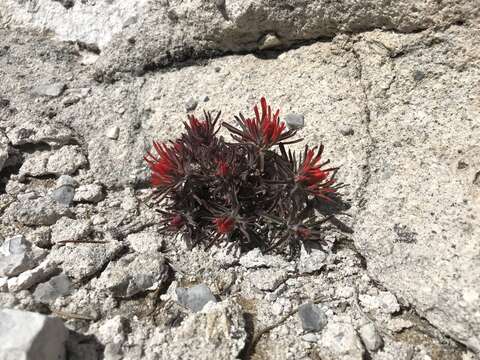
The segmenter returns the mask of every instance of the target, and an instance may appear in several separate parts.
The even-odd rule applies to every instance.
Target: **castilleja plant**
[[[297,255],[302,241],[308,240],[323,242],[322,224],[329,219],[321,209],[335,204],[338,196],[337,191],[341,186],[334,181],[337,168],[327,167],[328,161],[323,160],[323,145],[311,148],[307,146],[299,155],[285,147],[303,139],[294,139],[296,131],[286,129],[285,123],[280,121],[279,110],[273,112],[264,97],[260,99],[261,108],[254,106],[254,117],[246,118],[241,114],[235,118],[236,125],[225,123],[219,124],[220,112],[214,117],[209,113],[204,113],[204,118],[200,120],[193,115],[188,116],[188,122],[184,123],[185,130],[180,138],[164,143],[154,142],[152,151],[146,153],[145,159],[151,170],[151,185],[155,188],[158,210],[163,216],[162,231],[182,234],[189,247],[201,245],[207,249],[222,242],[242,250],[258,247],[264,252],[271,251]],[[230,133],[233,141],[229,142],[217,134],[222,124]]]

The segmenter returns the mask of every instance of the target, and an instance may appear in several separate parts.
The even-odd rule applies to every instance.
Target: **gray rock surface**
[[[33,294],[36,301],[43,303],[50,303],[59,297],[66,295],[70,293],[72,289],[72,283],[68,276],[64,274],[60,274],[51,278],[51,279],[46,282],[39,284],[36,288]]]
[[[383,345],[383,341],[374,324],[370,322],[360,327],[358,331],[363,343],[368,351],[376,351]]]
[[[69,143],[74,139],[74,135],[71,129],[64,124],[56,122],[47,122],[42,119],[25,119],[25,121],[15,124],[15,126],[7,131],[7,136],[11,144],[15,146],[29,144],[45,144],[55,146],[65,145]]]
[[[52,226],[51,243],[56,244],[68,241],[68,242],[85,240],[89,240],[88,237],[92,231],[92,225],[90,221],[86,220],[74,220],[66,217],[62,217]]]
[[[298,314],[301,320],[303,329],[307,331],[319,331],[323,329],[327,325],[328,321],[327,317],[324,312],[320,308],[320,307],[314,304],[310,303],[306,303],[299,307]]]
[[[30,270],[23,272],[16,277],[8,278],[8,290],[11,292],[18,292],[24,290],[30,289],[39,283],[44,281],[53,275],[58,269],[57,263],[50,260],[46,259],[36,267]]]
[[[17,235],[10,238],[6,239],[0,248],[0,276],[12,277],[20,274],[25,271],[30,269],[36,265],[35,257],[34,256],[31,243],[27,241],[23,235]]]
[[[68,331],[60,319],[29,312],[10,309],[2,309],[0,312],[0,337],[2,340],[0,343],[0,358],[7,359],[42,360],[48,359],[55,360],[62,360],[66,359],[66,343]]]
[[[57,176],[64,175],[70,175],[76,172],[81,167],[86,166],[87,160],[81,150],[78,146],[64,146],[58,150],[52,151],[42,151],[36,152],[27,158],[20,169],[19,175],[22,177],[27,176],[31,176],[35,177],[49,175],[53,175]]]
[[[290,113],[286,114],[283,120],[284,120],[286,124],[289,129],[296,130],[300,129],[304,127],[304,116],[301,114],[293,113]]]
[[[205,305],[209,302],[216,302],[216,298],[206,284],[199,284],[189,288],[177,288],[175,291],[177,297],[177,301],[183,306],[189,309],[194,312],[198,312],[202,310]]]
[[[16,221],[24,225],[31,226],[48,225],[52,225],[61,217],[65,215],[70,215],[71,213],[68,209],[63,206],[58,204],[52,199],[48,197],[41,197],[34,199],[26,199],[15,202],[8,207],[5,212],[5,216],[8,221]]]
[[[65,90],[66,89],[66,85],[64,83],[60,83],[56,82],[58,83],[50,83],[37,86],[32,89],[32,93],[35,95],[39,96],[56,97],[60,96]]]
[[[91,184],[87,185],[82,185],[78,187],[75,192],[74,201],[79,202],[87,202],[96,203],[103,200],[104,196],[102,186],[95,184]]]
[[[169,275],[169,268],[163,257],[153,254],[129,254],[116,261],[110,263],[102,273],[98,280],[97,287],[110,290],[114,297],[128,298],[148,290],[153,290],[165,286]]]
[[[241,351],[244,348],[247,336],[244,320],[241,307],[237,303],[230,301],[225,301],[216,304],[210,303],[200,312],[196,313],[184,321],[181,326],[174,331],[172,335],[172,340],[164,343],[159,355],[161,359],[211,359],[218,360],[238,358]]]
[[[329,322],[322,333],[320,341],[322,348],[322,358],[344,360],[362,360],[365,352],[361,341],[352,325],[348,323],[336,322]]]

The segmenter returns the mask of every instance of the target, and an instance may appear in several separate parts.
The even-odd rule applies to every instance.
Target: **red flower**
[[[297,235],[305,239],[309,238],[311,234],[311,230],[310,230],[304,226],[298,226],[295,231]]]
[[[235,219],[231,217],[222,217],[218,218],[215,218],[213,221],[217,228],[217,233],[222,234],[227,234],[231,232],[234,228],[235,224]]]
[[[221,160],[217,162],[217,166],[218,165],[216,174],[217,176],[226,177],[230,172],[230,168],[226,161],[222,160]]]
[[[245,119],[240,113],[240,117],[235,117],[235,118],[241,129],[237,129],[229,124],[223,124],[229,131],[233,133],[232,137],[238,141],[245,141],[253,143],[262,148],[267,148],[277,144],[282,141],[293,136],[296,132],[291,130],[285,131],[286,126],[284,122],[280,122],[278,109],[272,116],[271,107],[267,105],[266,99],[262,96],[261,101],[262,112],[260,116],[259,110],[257,105],[254,106],[255,118],[249,118]]]
[[[154,149],[157,151],[158,157],[154,156],[149,150],[144,158],[152,172],[151,177],[151,184],[155,187],[169,187],[174,185],[178,182],[178,178],[182,177],[184,174],[179,151],[181,145],[177,143],[170,147],[165,144],[161,144],[157,142],[153,142]]]
[[[320,163],[324,147],[322,144],[315,155],[315,148],[309,150],[306,146],[304,157],[299,167],[297,176],[295,177],[295,181],[306,186],[311,191],[317,195],[324,196],[321,194],[334,192],[337,190],[330,186],[336,181],[331,177],[331,173],[337,169],[333,168],[323,169],[321,168],[329,162]]]
[[[181,215],[177,214],[173,216],[172,217],[169,222],[169,226],[172,230],[173,229],[179,230],[184,224],[185,223],[183,218]]]

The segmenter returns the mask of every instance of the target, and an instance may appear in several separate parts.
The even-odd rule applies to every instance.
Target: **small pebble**
[[[316,305],[311,303],[307,303],[299,306],[298,314],[301,320],[303,329],[306,331],[319,331],[323,329],[327,325],[328,321],[327,317],[323,311]]]
[[[354,130],[352,126],[348,125],[342,125],[339,130],[342,135],[345,136],[350,136],[354,134]]]
[[[109,138],[113,140],[117,140],[119,136],[119,133],[120,129],[116,126],[114,126],[107,130],[106,135]]]
[[[288,113],[285,117],[284,119],[286,123],[288,128],[292,130],[296,130],[300,129],[304,127],[304,116],[301,114],[292,113]]]
[[[191,310],[195,312],[201,311],[206,304],[211,301],[216,302],[216,300],[213,294],[209,288],[204,284],[199,284],[189,288],[179,288],[175,289],[178,301],[182,305]]]
[[[33,94],[38,96],[55,97],[62,95],[66,88],[66,84],[58,82],[59,83],[46,84],[37,86],[32,89]]]
[[[265,50],[274,48],[280,46],[282,43],[278,37],[274,34],[268,34],[262,38],[259,44],[259,49],[261,50]]]
[[[192,97],[185,103],[186,110],[189,111],[194,111],[196,108],[198,104],[197,100]]]

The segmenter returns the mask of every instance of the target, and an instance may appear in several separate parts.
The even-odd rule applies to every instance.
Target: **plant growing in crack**
[[[286,129],[285,123],[280,121],[279,110],[273,112],[265,99],[261,97],[260,106],[254,105],[254,117],[246,118],[241,114],[235,117],[236,126],[227,123],[219,124],[220,112],[214,117],[206,111],[202,120],[191,114],[184,124],[185,130],[180,138],[164,143],[154,142],[152,151],[147,152],[145,159],[151,171],[151,184],[154,188],[157,210],[163,215],[162,232],[180,233],[190,248],[201,245],[207,249],[222,242],[233,248],[247,250],[258,247],[265,252],[269,251],[288,254],[291,258],[299,254],[301,242],[307,240],[324,242],[323,225],[338,208],[339,200],[338,189],[343,186],[334,179],[338,168],[328,166],[329,160],[323,161],[323,145],[311,148],[307,145],[300,155],[287,149],[288,145],[299,142],[304,139],[294,139],[296,131]],[[223,125],[230,133],[233,141],[229,142],[217,134]]]

